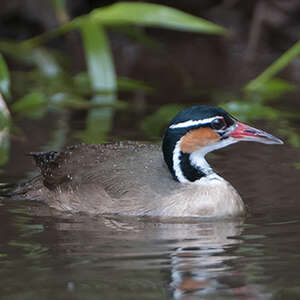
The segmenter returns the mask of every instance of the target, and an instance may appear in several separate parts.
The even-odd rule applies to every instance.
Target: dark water
[[[264,218],[249,217],[246,221],[228,221],[164,224],[141,220],[131,220],[80,217],[76,218],[32,217],[27,204],[6,203],[1,212],[2,227],[1,244],[1,298],[6,299],[170,299],[224,299],[233,297],[239,299],[299,299],[299,234],[300,226],[299,219],[288,216],[276,219],[271,222],[265,222]]]
[[[55,214],[39,203],[2,200],[0,212],[0,263],[1,299],[229,299],[300,299],[300,258],[299,171],[293,167],[293,162],[300,160],[299,151],[287,145],[274,146],[246,143],[242,143],[217,152],[209,158],[212,165],[238,189],[248,207],[249,214],[244,220],[228,220],[224,221],[187,219],[183,221],[173,220],[163,223],[156,220],[137,218],[111,218],[59,215]]]

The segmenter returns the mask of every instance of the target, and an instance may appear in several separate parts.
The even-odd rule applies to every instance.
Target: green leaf
[[[117,82],[118,86],[118,90],[127,91],[137,91],[152,92],[154,89],[145,83],[145,82],[128,78],[122,77],[118,77],[118,81]]]
[[[92,104],[97,105],[105,105],[114,104],[116,100],[115,91],[117,85],[115,71],[110,48],[105,32],[104,28],[94,22],[89,21],[83,23],[81,27],[81,31],[84,44],[85,53],[88,67],[88,72],[90,79],[92,89],[95,94],[92,100]],[[86,132],[84,136],[86,142],[92,142],[96,143],[105,141],[106,135],[110,130],[112,126],[113,113],[113,109],[109,107],[104,108],[96,108],[91,110],[88,115]],[[108,95],[95,95],[99,93],[107,91]]]
[[[88,71],[91,83],[92,88],[95,92],[99,91],[108,90],[115,90],[116,86],[116,78],[113,60],[112,59],[111,51],[109,45],[104,28],[93,22],[90,21],[82,23],[81,30],[85,52],[86,59],[88,67]]]
[[[2,132],[4,130],[8,129],[10,126],[10,121],[11,121],[9,116],[5,114],[7,113],[0,110],[0,132]]]
[[[300,170],[300,162],[297,162],[293,163],[293,165],[295,169]]]
[[[26,58],[28,60],[35,64],[39,69],[43,75],[50,77],[54,77],[56,76],[62,71],[54,56],[48,51],[47,50],[42,48],[37,48],[39,49],[35,49],[30,53],[30,57]]]
[[[300,54],[300,41],[299,41],[287,51],[279,58],[267,68],[264,72],[254,79],[249,82],[245,87],[244,89],[247,91],[254,91],[260,88],[261,84],[262,85],[273,77],[279,72],[283,69],[294,59]]]
[[[262,98],[262,100],[274,100],[289,92],[292,92],[297,90],[298,86],[294,84],[290,83],[285,80],[278,78],[272,78],[260,85],[258,85],[255,91],[255,94]]]
[[[10,114],[5,102],[0,92],[0,166],[4,165],[7,161],[9,156],[9,149],[10,143],[9,136],[10,118]]]
[[[9,156],[9,149],[10,143],[9,136],[9,132],[8,128],[6,128],[0,131],[0,166],[4,165],[8,160]]]
[[[201,18],[189,14],[173,8],[161,5],[148,3],[124,2],[120,2],[107,7],[95,9],[90,14],[91,19],[104,25],[134,24],[138,25],[160,27],[171,29],[186,31],[199,32],[209,34],[225,34],[226,30],[220,26],[214,24]]]
[[[153,88],[145,82],[144,81],[136,80],[124,77],[118,77],[117,79],[117,83],[118,91],[142,91],[148,93],[153,92],[155,88]],[[74,84],[76,87],[76,91],[84,91],[86,95],[87,94],[91,93],[91,88],[90,79],[87,73],[85,72],[81,72],[74,76]],[[106,91],[111,93],[114,91]],[[99,92],[104,94],[106,93],[104,92]]]
[[[64,24],[68,22],[70,19],[67,9],[67,0],[52,0],[52,5],[55,11],[57,20],[58,20],[60,24]]]
[[[75,18],[71,21],[64,24],[53,30],[24,41],[21,45],[21,48],[26,51],[62,34],[64,34],[79,27],[80,28],[92,20],[102,25],[124,25],[122,24],[135,25],[150,26],[185,31],[195,32],[209,34],[218,34],[222,35],[227,33],[227,30],[220,26],[208,21],[173,8],[161,5],[148,3],[122,2],[104,7],[95,9],[89,14]]]
[[[39,118],[43,116],[46,110],[47,106],[47,100],[44,94],[40,92],[33,92],[29,94],[28,94],[13,104],[11,108],[14,111],[33,118]]]
[[[8,109],[7,105],[3,97],[2,96],[0,92],[0,111],[4,116],[8,118],[10,117],[10,113]]]
[[[0,53],[0,93],[1,93],[7,98],[11,97],[10,96],[10,78],[8,69],[5,61],[2,55]]]
[[[226,110],[227,110],[241,121],[248,121],[260,119],[274,120],[280,117],[281,113],[280,111],[267,106],[263,105],[260,103],[251,103],[235,101],[231,101],[224,104],[220,105],[222,107]]]
[[[8,129],[10,125],[10,113],[8,109],[5,101],[0,92],[0,131],[2,132],[4,130]]]

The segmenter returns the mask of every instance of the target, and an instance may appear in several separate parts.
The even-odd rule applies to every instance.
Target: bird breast
[[[215,174],[201,178],[201,179],[193,183],[183,185],[182,189],[176,192],[172,195],[161,199],[161,205],[157,211],[152,210],[152,215],[162,216],[187,217],[223,217],[243,215],[245,210],[244,204],[240,196],[234,188],[227,181]]]

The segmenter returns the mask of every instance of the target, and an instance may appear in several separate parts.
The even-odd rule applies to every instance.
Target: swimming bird
[[[20,188],[18,192],[26,198],[35,199],[45,202],[54,209],[74,213],[82,212],[90,214],[111,214],[145,216],[172,217],[228,217],[242,215],[245,211],[244,203],[238,193],[231,184],[214,172],[205,159],[205,155],[210,152],[240,141],[249,141],[270,144],[283,144],[281,140],[265,132],[241,123],[222,108],[210,106],[194,106],[183,110],[176,115],[167,127],[162,143],[162,149],[157,145],[134,142],[122,142],[110,144],[89,145],[83,144],[67,147],[64,151],[58,152],[53,151],[49,152],[31,153],[42,173]]]

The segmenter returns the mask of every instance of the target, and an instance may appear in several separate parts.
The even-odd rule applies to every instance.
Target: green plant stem
[[[81,17],[79,17],[75,19],[65,24],[64,24],[57,28],[49,32],[44,33],[35,37],[29,39],[21,43],[20,44],[21,49],[24,51],[30,51],[31,49],[36,47],[45,42],[58,36],[66,33],[74,29],[81,21]]]
[[[279,72],[283,69],[295,58],[300,54],[300,41],[299,41],[294,45],[279,58],[267,68],[264,72],[254,79],[249,82],[245,87],[244,89],[247,91],[251,91],[255,90],[261,85],[272,78],[273,77]]]

